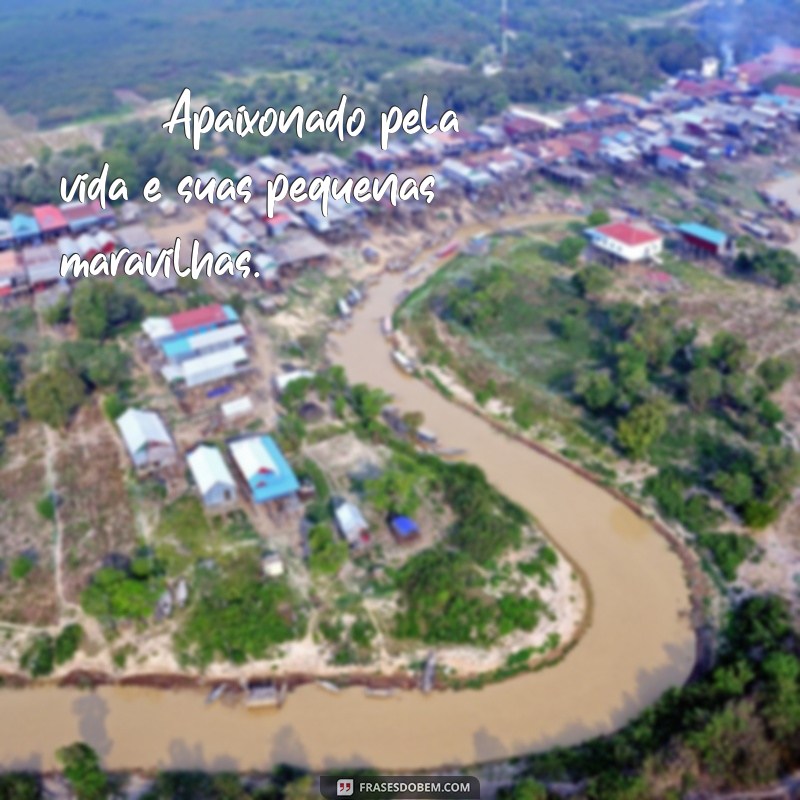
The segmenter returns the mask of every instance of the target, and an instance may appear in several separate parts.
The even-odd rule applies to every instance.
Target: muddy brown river
[[[312,684],[292,692],[282,710],[253,711],[217,704],[206,707],[202,693],[107,687],[91,692],[52,688],[0,691],[0,765],[4,768],[53,768],[55,749],[79,738],[93,745],[109,768],[200,768],[214,770],[264,769],[283,761],[320,770],[339,765],[372,765],[395,770],[469,764],[577,742],[616,729],[648,706],[666,689],[683,683],[692,669],[696,644],[688,621],[689,600],[679,560],[661,536],[617,500],[567,468],[497,432],[471,413],[450,403],[426,385],[405,376],[392,364],[389,348],[380,333],[380,322],[405,286],[401,277],[386,275],[372,290],[349,330],[336,338],[335,360],[345,365],[350,380],[382,388],[395,396],[394,405],[425,413],[425,426],[435,432],[443,446],[466,449],[466,459],[479,465],[500,490],[531,511],[563,550],[584,570],[593,596],[592,624],[578,644],[559,665],[476,691],[432,693],[409,692],[385,699],[368,698],[360,688],[332,694]]]

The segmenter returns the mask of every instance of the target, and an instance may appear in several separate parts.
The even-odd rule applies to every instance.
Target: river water
[[[695,640],[688,622],[689,600],[678,559],[653,529],[613,497],[561,465],[499,433],[467,411],[451,404],[431,389],[396,370],[380,331],[380,319],[390,312],[403,285],[402,277],[386,275],[372,290],[349,330],[337,338],[334,359],[345,366],[351,382],[364,382],[390,392],[403,410],[420,410],[443,446],[467,449],[466,460],[478,464],[499,489],[533,513],[557,543],[582,568],[591,586],[593,610],[591,625],[575,649],[559,665],[476,691],[423,694],[412,692],[385,699],[368,698],[360,688],[332,694],[311,684],[294,691],[281,710],[254,711],[217,704],[207,707],[200,693],[109,687],[90,692],[52,688],[0,691],[0,764],[4,768],[52,768],[55,749],[79,738],[91,743],[109,768],[198,768],[214,770],[264,769],[284,761],[320,770],[342,765],[371,765],[397,770],[473,763],[576,742],[618,728],[691,673]]]

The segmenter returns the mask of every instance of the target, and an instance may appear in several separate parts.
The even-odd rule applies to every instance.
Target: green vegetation
[[[56,756],[62,766],[64,775],[71,787],[77,800],[106,800],[110,794],[110,782],[108,777],[102,770],[99,758],[93,749],[81,741],[62,748],[57,751]]]
[[[20,660],[20,667],[34,677],[45,677],[51,674],[54,668],[70,661],[80,647],[84,633],[82,627],[78,624],[70,624],[63,628],[55,638],[47,634],[41,634],[35,637],[23,653]]]
[[[713,534],[724,517],[721,506],[728,506],[748,528],[761,529],[775,520],[788,501],[800,471],[798,456],[783,443],[779,427],[784,415],[770,396],[792,375],[791,363],[774,357],[758,363],[743,339],[727,332],[718,332],[709,344],[699,344],[696,329],[684,320],[676,304],[669,300],[643,305],[605,301],[604,294],[614,277],[609,269],[594,265],[571,274],[552,263],[553,246],[525,240],[505,245],[500,259],[460,258],[448,270],[451,280],[436,280],[409,300],[399,313],[400,320],[410,319],[427,359],[448,364],[477,395],[491,382],[500,397],[514,408],[513,419],[524,430],[540,419],[560,425],[570,440],[612,446],[633,460],[646,460],[660,470],[644,484],[664,515],[677,520],[695,534]],[[442,345],[426,317],[433,312],[469,345],[457,357]],[[725,574],[731,574],[731,559],[723,557]]]
[[[756,544],[753,539],[745,535],[711,533],[698,535],[698,542],[700,546],[708,550],[724,578],[729,581],[735,581],[738,569],[753,553],[756,549]]]
[[[795,254],[785,249],[768,248],[763,245],[757,244],[738,253],[733,269],[740,274],[753,280],[768,281],[779,287],[787,286],[795,280],[800,270],[800,262]]]
[[[321,523],[313,526],[308,533],[308,541],[310,550],[309,565],[311,572],[316,574],[333,575],[337,574],[347,560],[348,552],[347,544],[339,538],[328,524]]]
[[[104,624],[113,626],[117,621],[126,620],[142,621],[153,614],[158,599],[164,588],[164,580],[158,565],[149,555],[133,559],[127,569],[104,567],[95,572],[89,584],[81,594],[81,605],[85,612],[100,619]]]
[[[56,507],[55,502],[51,496],[45,496],[36,502],[36,509],[40,516],[44,519],[51,522],[55,520],[56,512]]]
[[[264,658],[277,645],[302,636],[306,628],[306,621],[298,606],[298,601],[285,579],[265,581],[258,572],[257,565],[246,562],[240,570],[225,574],[217,574],[217,570],[208,570],[201,577],[197,600],[189,611],[188,617],[176,637],[176,645],[181,656],[187,662],[206,666],[215,658],[221,658],[236,664],[243,664],[249,659]]]
[[[54,428],[64,428],[73,414],[85,399],[86,393],[86,386],[77,375],[59,366],[35,374],[28,382],[25,388],[25,401],[29,415],[33,419],[44,423]]]
[[[800,762],[800,665],[797,634],[792,629],[786,604],[776,597],[758,596],[747,599],[733,611],[725,632],[725,646],[716,665],[699,680],[670,691],[626,728],[611,736],[596,739],[572,749],[557,750],[529,758],[525,774],[540,781],[565,780],[587,783],[578,796],[587,800],[665,800],[682,796],[689,790],[713,794],[761,787],[792,771]]]
[[[107,283],[88,280],[79,283],[76,287],[71,300],[70,317],[82,338],[93,340],[105,339],[117,332],[124,325],[141,321],[144,309],[135,295],[116,282]]]
[[[12,580],[19,581],[26,579],[36,566],[36,561],[25,553],[14,558],[11,562],[9,568],[9,574]]]
[[[0,22],[0,90],[9,111],[31,113],[50,126],[79,116],[125,112],[128,99],[114,94],[122,86],[147,98],[176,95],[185,85],[205,94],[221,95],[232,108],[266,94],[276,106],[291,106],[302,98],[311,106],[328,88],[345,86],[364,104],[376,94],[382,105],[416,103],[424,90],[430,95],[432,108],[484,115],[496,113],[507,101],[552,102],[589,94],[650,85],[662,73],[696,66],[706,49],[679,27],[629,29],[625,18],[643,13],[636,0],[606,0],[575,12],[555,2],[513,8],[509,24],[516,33],[504,73],[488,78],[479,69],[487,59],[486,47],[497,39],[497,9],[483,0],[405,3],[394,0],[368,6],[354,6],[351,0],[332,0],[323,13],[309,0],[285,6],[272,2],[263,7],[241,2],[222,11],[212,0],[181,0],[143,10],[132,0],[119,0],[111,11],[96,0],[90,0],[78,9],[52,10],[16,3],[5,9]],[[648,5],[649,14],[681,5],[673,0],[656,0]],[[456,62],[424,69],[419,60],[427,56]],[[219,75],[240,75],[247,64],[247,80],[220,80]],[[23,80],[14,68],[23,60],[31,66]],[[56,88],[46,81],[56,68],[62,78]],[[149,57],[157,52],[170,53],[166,62]],[[201,69],[196,53],[209,54]],[[147,150],[135,154],[138,162],[146,159]],[[377,84],[374,92],[366,92],[366,83]],[[263,11],[269,14],[269,25],[264,24]]]

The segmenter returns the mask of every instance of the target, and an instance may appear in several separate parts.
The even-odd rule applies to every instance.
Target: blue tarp
[[[390,519],[390,524],[394,532],[398,537],[405,538],[412,536],[419,533],[419,529],[415,521],[406,516],[397,516]]]

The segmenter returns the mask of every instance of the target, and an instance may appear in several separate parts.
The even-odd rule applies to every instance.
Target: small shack
[[[285,572],[284,562],[279,553],[267,553],[262,557],[261,564],[264,577],[269,578],[278,578],[283,576]]]
[[[699,223],[687,222],[679,225],[677,229],[686,248],[696,255],[721,257],[727,254],[729,250],[729,240],[727,234],[722,231],[717,230]]]
[[[336,525],[343,539],[351,546],[356,545],[367,540],[369,536],[369,527],[363,515],[360,510],[355,504],[348,502],[341,502],[334,510]]]
[[[117,420],[117,425],[129,454],[136,468],[142,470],[160,468],[174,464],[177,458],[177,451],[171,437],[159,415],[152,411],[131,408],[124,412]]]
[[[420,533],[419,527],[415,521],[409,517],[404,515],[397,515],[389,519],[389,526],[396,540],[402,543],[406,543],[415,540],[419,537]]]

